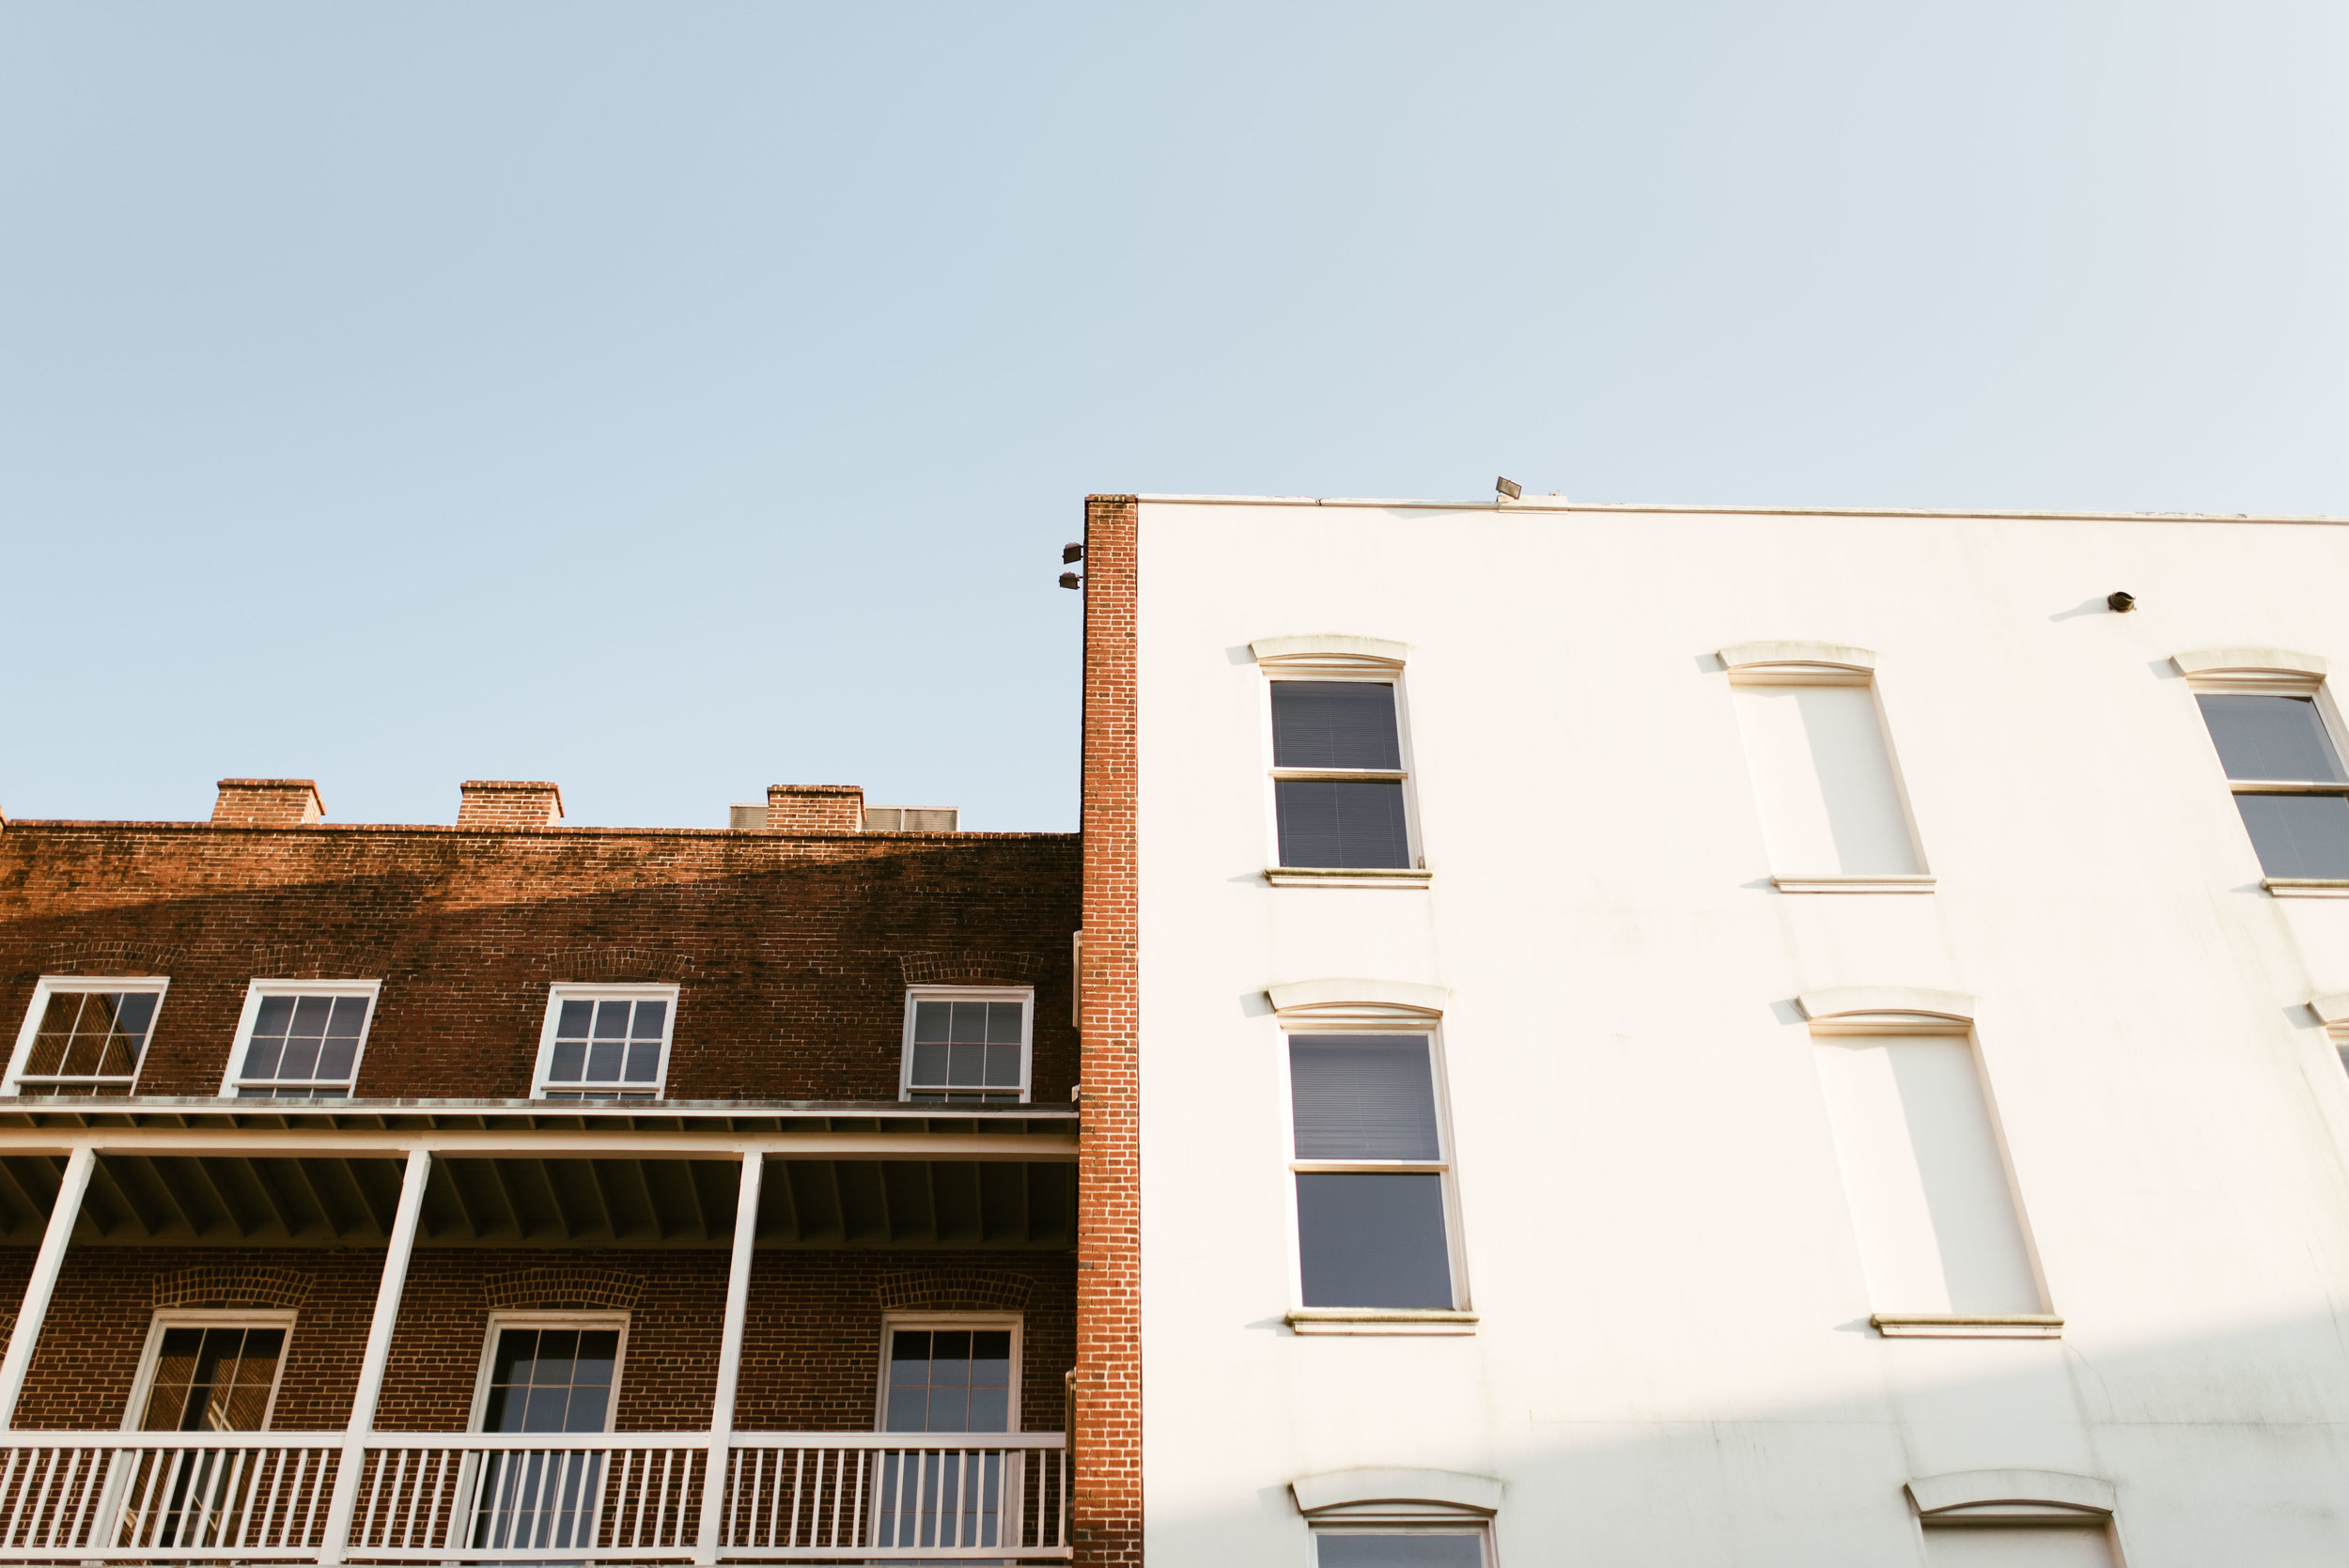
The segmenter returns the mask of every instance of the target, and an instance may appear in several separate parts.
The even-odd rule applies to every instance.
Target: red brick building
[[[307,781],[228,780],[210,823],[9,822],[0,829],[0,1016],[20,1021],[0,1096],[0,1296],[18,1303],[0,1376],[0,1552],[78,1560],[1028,1560],[1118,1555],[1122,1495],[1071,1520],[1069,1376],[1079,1358],[1078,1045],[1072,961],[1084,871],[1076,835],[896,831],[851,787],[778,788],[727,831],[568,828],[552,784],[469,783],[456,827],[334,825]],[[1114,1422],[1132,1397],[1112,1345],[1102,1412]]]

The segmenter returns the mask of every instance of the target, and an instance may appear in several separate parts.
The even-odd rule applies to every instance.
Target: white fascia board
[[[1287,1014],[1324,1008],[1368,1004],[1438,1016],[1443,1013],[1451,993],[1444,987],[1399,981],[1354,978],[1308,980],[1267,986],[1267,994],[1276,1014]]]
[[[1497,1479],[1460,1472],[1391,1467],[1373,1467],[1329,1472],[1292,1481],[1290,1488],[1300,1512],[1310,1515],[1332,1509],[1387,1502],[1434,1503],[1486,1515],[1499,1512],[1505,1484]]]
[[[2062,1472],[2014,1469],[1953,1472],[1911,1480],[1906,1485],[1921,1514],[1925,1516],[1999,1504],[2039,1505],[2108,1516],[2118,1504],[2114,1484],[2103,1479]]]
[[[1406,643],[1360,635],[1326,633],[1273,637],[1254,640],[1249,644],[1252,657],[1260,662],[1316,657],[1335,656],[1401,665],[1408,660],[1412,648]]]
[[[1717,652],[1727,670],[1777,666],[1811,666],[1873,672],[1878,656],[1872,650],[1851,645],[1812,641],[1777,640],[1751,642],[1725,646]]]
[[[1975,1016],[1976,999],[1967,994],[1930,988],[1904,986],[1853,986],[1828,988],[1801,993],[1796,1000],[1809,1021],[1847,1015],[1915,1015],[1971,1023]]]

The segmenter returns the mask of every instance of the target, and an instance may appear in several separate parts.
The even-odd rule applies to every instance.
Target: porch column
[[[0,1430],[10,1429],[20,1396],[94,1167],[95,1149],[84,1147],[75,1149],[69,1157],[37,1259],[25,1290],[4,1358],[0,1358]]]
[[[742,1157],[738,1208],[733,1230],[730,1269],[702,1497],[702,1508],[694,1561],[699,1564],[716,1564],[728,1478],[726,1474],[733,1429],[763,1168],[763,1155],[754,1149]]]
[[[365,1458],[366,1434],[372,1431],[432,1157],[427,1149],[409,1151],[399,1203],[388,1244],[373,1315],[345,1437],[326,1526],[317,1560],[322,1564],[339,1563],[344,1559]]]

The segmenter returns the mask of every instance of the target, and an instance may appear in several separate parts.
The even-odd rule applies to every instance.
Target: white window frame
[[[158,996],[156,1021],[160,1021],[162,1002],[170,982],[167,976],[120,977],[42,975],[39,979],[4,1079],[0,1084],[0,1095],[21,1095],[20,1080],[52,996],[62,994],[86,994],[93,992],[148,992]],[[140,1053],[138,1071],[132,1075],[126,1093],[135,1094],[156,1024],[152,1022]]]
[[[1251,644],[1259,673],[1258,718],[1261,755],[1266,759],[1263,802],[1267,881],[1274,886],[1343,884],[1348,886],[1424,888],[1429,877],[1415,782],[1417,776],[1405,670],[1408,644],[1358,637],[1300,637],[1261,640]],[[1402,787],[1408,867],[1358,869],[1289,866],[1282,856],[1277,799],[1279,783],[1284,780],[1392,781]],[[1283,768],[1273,765],[1272,686],[1279,681],[1342,682],[1388,686],[1392,689],[1400,769]]]
[[[1285,1172],[1283,1198],[1287,1223],[1288,1324],[1297,1333],[1470,1333],[1477,1320],[1470,1296],[1445,1051],[1439,1016],[1396,1017],[1386,1007],[1316,1009],[1315,1015],[1280,1015],[1277,1040],[1282,1147]],[[1353,1172],[1439,1174],[1453,1302],[1449,1309],[1407,1309],[1307,1306],[1303,1300],[1300,1217],[1297,1196],[1297,1174]],[[1439,1157],[1433,1161],[1299,1159],[1297,1155],[1289,1039],[1315,1034],[1388,1035],[1425,1039],[1429,1053]]]
[[[611,1398],[607,1405],[603,1432],[614,1432],[624,1386],[630,1315],[626,1310],[558,1311],[500,1310],[490,1311],[482,1344],[476,1378],[465,1430],[469,1434],[481,1434],[500,1336],[506,1328],[546,1328],[618,1329]],[[459,1496],[468,1495],[460,1486]]]
[[[2326,675],[2324,662],[2310,656],[2279,655],[2268,650],[2223,651],[2179,655],[2172,660],[2186,675],[2187,691],[2196,697],[2205,694],[2245,694],[2310,698],[2320,726],[2339,756],[2349,766],[2349,731]],[[2306,781],[2237,780],[2230,777],[2198,702],[2195,716],[2232,807],[2236,795],[2280,794],[2349,797],[2349,785]],[[2349,896],[2349,882],[2322,878],[2267,877],[2262,864],[2262,885],[2274,896]],[[2259,855],[2237,808],[2236,825],[2256,864]],[[2233,662],[2265,658],[2267,663]],[[2287,660],[2304,667],[2284,667]]]
[[[365,1059],[365,1051],[379,1012],[381,980],[257,979],[250,980],[230,1049],[220,1093],[222,1098],[238,1098],[238,1090],[247,1082],[241,1071],[263,999],[272,996],[363,996],[368,999],[367,1012],[357,1041],[349,1081],[350,1098],[357,1098],[356,1090]],[[292,1085],[295,1080],[253,1080],[255,1086]]]
[[[160,1360],[161,1343],[167,1329],[175,1327],[252,1327],[283,1329],[286,1337],[258,1431],[271,1430],[298,1316],[293,1310],[252,1310],[158,1309],[153,1312],[132,1387],[117,1430],[141,1431],[137,1424],[152,1394],[152,1386]]]
[[[1006,1433],[1021,1433],[1021,1394],[1024,1372],[1024,1318],[1022,1313],[916,1312],[885,1312],[879,1343],[879,1363],[876,1382],[875,1432],[886,1432],[892,1336],[898,1327],[921,1330],[1009,1330],[1011,1337]]]
[[[921,1001],[1016,1001],[1021,1003],[1020,1063],[1018,1103],[1031,1103],[1033,1084],[1033,1039],[1035,1017],[1035,992],[1034,986],[984,986],[943,985],[909,986],[905,997],[902,1033],[899,1101],[913,1101],[916,1092],[911,1077],[916,1003]],[[976,1094],[924,1101],[944,1106],[983,1103]],[[1000,1094],[1005,1092],[999,1086],[988,1086],[983,1093]],[[926,1086],[921,1092],[926,1094],[937,1092]]]
[[[664,1017],[658,1072],[651,1083],[618,1086],[624,1097],[665,1100],[681,986],[677,984],[555,983],[551,985],[534,1071],[530,1097],[539,1099],[558,1095],[567,1100],[580,1098],[580,1091],[607,1086],[570,1082],[553,1083],[548,1079],[563,1002],[567,1000],[602,1001],[607,1000],[666,1000],[668,1005]],[[650,1094],[637,1093],[647,1088]]]

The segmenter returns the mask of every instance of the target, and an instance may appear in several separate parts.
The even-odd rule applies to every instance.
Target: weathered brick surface
[[[140,1083],[143,1094],[217,1094],[248,983],[254,977],[370,978],[383,982],[357,1086],[362,1096],[527,1095],[552,982],[674,981],[680,985],[668,1092],[678,1098],[895,1098],[906,989],[910,976],[1036,986],[1034,1095],[1065,1106],[1077,1068],[1076,1032],[1069,1022],[1069,936],[1079,923],[1079,841],[1067,834],[882,835],[556,828],[535,831],[328,825],[270,829],[186,824],[12,822],[0,831],[0,1016],[13,1035],[41,973],[170,974]]]
[[[497,781],[474,780],[462,784],[457,826],[461,829],[534,829],[558,825],[564,816],[559,786],[551,782]]]
[[[312,780],[225,779],[218,781],[216,801],[210,823],[219,827],[288,827],[315,824],[322,817],[322,800]]]
[[[1020,1311],[1023,1327],[1022,1428],[1065,1431],[1064,1380],[1075,1342],[1070,1258],[1066,1254],[880,1253],[838,1252],[758,1253],[754,1265],[736,1423],[740,1430],[871,1430],[876,1420],[884,1308],[902,1305],[909,1277],[925,1280],[921,1311]],[[121,1421],[158,1296],[179,1305],[191,1269],[275,1281],[259,1299],[206,1299],[186,1305],[285,1306],[286,1280],[303,1282],[272,1425],[279,1430],[339,1430],[347,1421],[381,1265],[381,1250],[251,1250],[225,1261],[219,1249],[87,1248],[69,1253],[19,1410],[20,1427],[106,1429]],[[513,1275],[533,1269],[598,1271],[641,1279],[641,1295],[632,1306],[616,1430],[694,1430],[707,1424],[714,1387],[728,1259],[723,1250],[547,1253],[421,1248],[413,1255],[377,1422],[381,1430],[458,1431],[466,1428],[493,1298],[512,1308],[579,1306],[558,1281],[555,1296],[524,1300],[509,1288]],[[31,1268],[29,1249],[0,1250],[0,1298],[16,1299]]]
[[[1083,1103],[1080,1174],[1074,1512],[1078,1562],[1096,1566],[1143,1561],[1142,1374],[1140,1330],[1140,1188],[1136,766],[1137,505],[1131,496],[1094,496],[1087,501],[1084,562],[1086,617],[1082,768],[1083,939],[1080,990]]]
[[[770,831],[812,832],[854,832],[862,831],[864,802],[861,785],[770,785],[768,790],[766,826]]]

